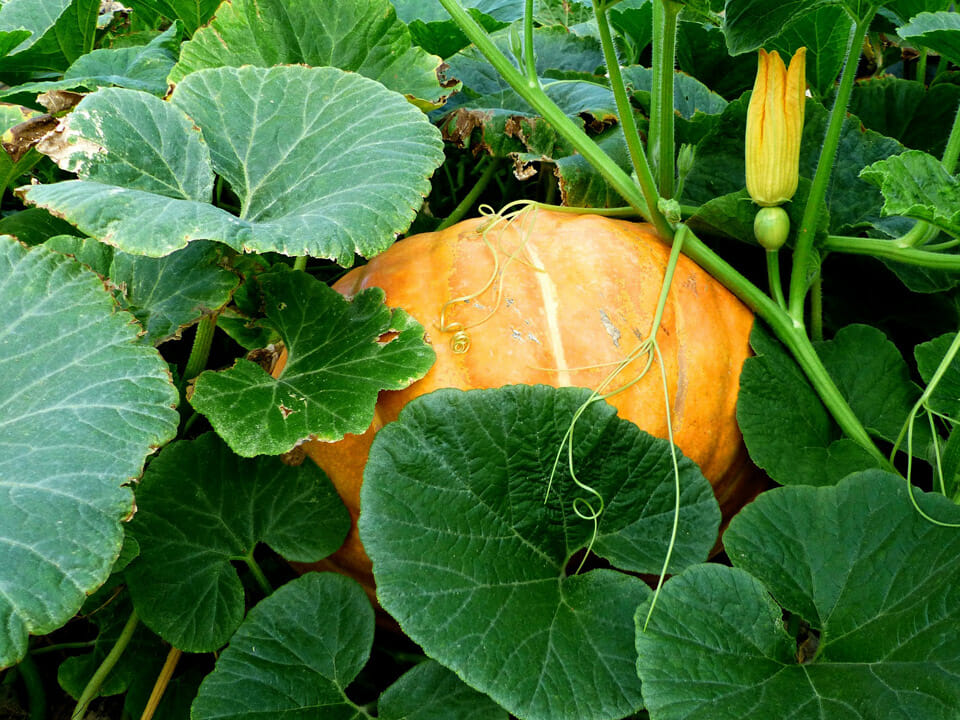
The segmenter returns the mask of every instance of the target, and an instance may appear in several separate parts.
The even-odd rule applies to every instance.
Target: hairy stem
[[[190,354],[183,375],[183,384],[199,375],[206,366],[208,360],[217,321],[217,314],[211,314],[202,316],[197,325],[196,332]]]
[[[659,192],[662,197],[670,199],[673,195],[675,173],[674,162],[675,149],[674,144],[674,72],[677,26],[678,15],[683,5],[672,0],[653,0],[653,50],[650,127],[648,137],[648,151],[653,163]]]
[[[866,255],[895,261],[911,265],[941,270],[960,270],[960,255],[935,252],[918,248],[900,247],[892,241],[874,238],[863,238],[829,235],[823,245],[824,250],[851,254]]]
[[[834,102],[812,185],[797,236],[789,289],[789,312],[795,323],[803,326],[804,304],[811,275],[810,270],[816,229],[821,205],[825,198],[838,148],[840,137],[855,79],[863,39],[875,12],[874,8],[863,19],[852,24],[846,61]]]
[[[778,250],[768,250],[766,253],[766,259],[768,278],[770,293],[773,298],[782,309],[786,311],[786,304],[784,295],[782,289]]]
[[[42,679],[35,662],[31,654],[27,654],[16,667],[27,693],[30,720],[45,720],[47,713],[46,693],[44,689]]]
[[[534,50],[533,13],[534,4],[533,0],[526,0],[525,4],[524,21],[524,33],[523,62],[526,76],[528,83],[539,85],[539,80],[536,67],[536,59]]]

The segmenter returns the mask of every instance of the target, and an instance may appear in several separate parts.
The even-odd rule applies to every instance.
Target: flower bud
[[[747,113],[746,132],[746,183],[748,192],[755,203],[766,208],[788,202],[797,189],[800,143],[802,134],[805,100],[805,47],[800,47],[794,55],[788,70],[776,51],[768,53],[760,49],[757,76]]]

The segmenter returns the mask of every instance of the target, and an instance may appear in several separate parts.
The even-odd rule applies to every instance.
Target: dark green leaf
[[[24,655],[28,633],[44,634],[55,630],[77,612],[87,594],[103,584],[120,551],[123,536],[122,521],[133,510],[132,493],[123,484],[139,475],[146,455],[173,437],[177,427],[176,398],[165,363],[154,350],[135,345],[136,329],[127,313],[118,312],[100,280],[73,260],[39,247],[29,251],[9,238],[0,238],[0,317],[5,318],[0,333],[0,581],[0,666],[10,665]]]
[[[745,362],[741,375],[737,409],[737,418],[752,460],[780,484],[833,485],[851,472],[876,466],[876,461],[861,447],[849,439],[845,438],[799,367],[780,345],[760,325],[755,325],[750,341],[756,355]]]
[[[190,403],[207,418],[234,451],[244,456],[285,453],[310,435],[326,441],[340,440],[345,433],[361,433],[370,425],[380,390],[400,390],[424,375],[434,362],[435,353],[423,340],[424,329],[400,308],[392,310],[383,304],[384,291],[374,288],[361,292],[350,301],[304,272],[282,272],[262,275],[258,278],[264,295],[266,318],[278,330],[290,355],[282,372],[275,379],[255,363],[242,359],[231,369],[220,372],[205,371],[198,379]]]
[[[955,235],[960,234],[960,184],[943,166],[939,160],[923,152],[911,150],[875,163],[863,169],[860,174],[861,178],[880,188],[885,200],[882,210],[884,216],[899,215],[927,221]]]
[[[173,645],[188,652],[211,652],[225,644],[243,619],[244,597],[241,582],[231,562],[249,562],[258,543],[263,542],[288,560],[314,562],[333,552],[342,542],[349,526],[349,516],[333,487],[313,462],[291,467],[270,456],[249,461],[236,456],[211,432],[193,441],[180,441],[169,446],[151,463],[136,491],[138,511],[128,529],[140,543],[141,554],[125,571],[135,608],[146,625]]]
[[[953,718],[960,699],[960,610],[953,600],[960,575],[960,535],[952,528],[937,527],[912,507],[903,479],[876,470],[854,475],[832,488],[789,487],[764,493],[733,520],[723,539],[735,567],[697,566],[667,583],[647,631],[637,633],[638,666],[646,702],[654,717],[668,719],[739,720],[743,717],[872,720],[876,718]],[[808,622],[820,637],[817,651],[799,650],[808,662],[798,663],[795,642],[785,632],[780,610],[773,600]],[[917,497],[924,510],[942,520],[960,520],[957,508],[940,496]]]
[[[151,40],[147,45],[112,49],[104,48],[93,51],[77,59],[65,72],[61,80],[28,83],[0,91],[0,97],[24,93],[39,93],[55,90],[86,88],[90,90],[112,85],[147,92],[160,96],[165,95],[168,88],[167,77],[176,60],[176,53],[179,46],[177,27],[173,25],[164,32]]]
[[[292,4],[284,0],[233,0],[222,6],[209,26],[201,29],[181,48],[180,59],[170,75],[170,82],[177,83],[190,73],[203,68],[250,65],[261,67],[300,63],[316,67],[329,66],[361,74],[405,95],[424,109],[438,108],[453,89],[441,87],[437,74],[441,60],[414,46],[409,31],[397,18],[388,0],[339,0],[335,4],[324,0],[303,0]]]
[[[868,128],[899,141],[908,147],[937,155],[942,154],[960,101],[960,86],[945,82],[933,85],[928,89],[919,82],[888,76],[858,82],[854,88],[849,109],[851,113],[857,115]]]
[[[652,42],[652,15],[653,3],[649,0],[625,0],[609,10],[609,19],[611,26],[621,34],[629,39],[634,56],[631,60],[636,61],[640,53]]]
[[[715,26],[681,20],[678,24],[677,49],[677,60],[679,69],[694,77],[717,93],[729,100],[735,99],[753,86],[757,65],[756,57],[751,55],[732,57],[728,54],[723,32]]]
[[[591,393],[585,389],[510,386],[494,390],[440,390],[412,401],[374,440],[361,489],[360,535],[373,563],[380,603],[426,652],[516,715],[526,718],[619,718],[638,709],[641,701],[630,640],[633,610],[650,592],[641,580],[606,568],[576,573],[570,559],[592,542],[592,552],[618,567],[636,572],[659,572],[673,522],[676,491],[670,446],[617,417],[614,408],[602,402],[588,403]],[[680,526],[670,572],[706,557],[714,541],[719,514],[711,489],[694,464],[679,455]],[[598,506],[598,497],[574,484],[563,452],[552,484],[549,477],[575,413],[587,403],[574,429],[573,465],[580,479],[604,499],[598,525],[576,516]],[[591,668],[588,674],[570,668]]]
[[[169,102],[135,91],[107,88],[85,98],[71,116],[56,154],[63,168],[78,172],[83,179],[20,189],[25,200],[63,215],[87,233],[135,254],[165,255],[195,239],[219,240],[237,249],[330,257],[348,267],[356,254],[372,255],[384,250],[411,221],[429,188],[429,176],[442,159],[440,134],[408,101],[368,79],[333,68],[275,67],[220,68],[195,72],[179,83]],[[240,217],[209,205],[214,170],[241,200]]]
[[[829,95],[835,86],[837,77],[845,60],[850,32],[848,16],[840,5],[825,5],[797,17],[788,25],[767,45],[770,49],[777,50],[786,57],[792,57],[799,47],[806,47],[806,78],[813,92],[821,99]]]
[[[417,665],[402,676],[381,695],[378,706],[380,720],[434,720],[441,717],[445,720],[507,720],[508,713],[484,695],[469,687],[451,671],[434,661],[426,661]]]
[[[691,119],[698,113],[713,115],[721,113],[727,105],[727,101],[694,78],[682,72],[676,72],[674,83],[674,111],[683,119]],[[622,69],[624,80],[630,90],[640,95],[641,103],[649,107],[649,96],[652,84],[652,69],[637,66],[631,66]]]
[[[775,37],[788,25],[797,19],[814,11],[818,6],[823,4],[823,0],[727,0],[725,8],[723,30],[726,37],[726,43],[730,53],[736,55],[756,50]]]
[[[952,363],[948,365],[945,373],[927,402],[928,406],[935,411],[960,420],[960,358],[955,357]],[[951,344],[956,338],[956,333],[948,333],[916,347],[914,352],[920,374],[924,381],[929,383],[943,360]]]
[[[344,691],[367,662],[373,640],[374,626],[373,612],[364,591],[352,580],[330,573],[309,573],[288,583],[254,607],[220,656],[214,669],[203,682],[191,709],[193,720],[210,720],[229,717],[233,720],[250,720],[267,717],[316,717],[356,720],[369,716],[348,699]]]
[[[942,55],[953,63],[960,63],[960,15],[954,12],[940,11],[942,12],[924,12],[912,18],[910,22],[898,29],[899,36],[907,41]]]
[[[575,207],[585,207],[598,208],[623,206],[625,201],[579,153],[573,153],[554,160],[563,205]],[[632,165],[622,130],[617,126],[594,138],[607,155],[626,172],[632,172]],[[529,160],[542,160],[542,155],[530,154]]]
[[[14,85],[25,80],[29,73],[38,72],[63,71],[79,57],[93,49],[100,0],[9,0],[0,7],[0,35],[25,29],[32,34],[10,50],[6,57],[0,58],[0,76],[7,84]],[[5,51],[9,45],[5,42],[0,43]]]
[[[38,208],[28,208],[7,215],[0,220],[0,235],[10,235],[16,237],[20,242],[29,246],[38,245],[57,235],[76,233],[76,229],[65,221],[52,215],[46,211]]]
[[[448,58],[471,43],[446,11],[438,2],[423,2],[423,0],[391,0],[399,19],[407,24],[415,43],[429,52],[443,58]],[[523,8],[514,0],[463,0],[460,4],[487,32],[493,32],[522,17]]]
[[[165,17],[171,20],[177,20],[182,23],[188,35],[195,33],[199,27],[208,22],[220,4],[222,0],[128,0],[128,4],[135,10],[145,10]]]

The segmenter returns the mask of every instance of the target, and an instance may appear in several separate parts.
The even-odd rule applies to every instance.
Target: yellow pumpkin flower
[[[797,189],[800,143],[803,125],[806,83],[805,78],[805,48],[801,47],[795,53],[787,70],[778,53],[760,50],[757,76],[747,113],[746,132],[746,183],[748,192],[755,203],[764,207],[776,206],[789,201]]]

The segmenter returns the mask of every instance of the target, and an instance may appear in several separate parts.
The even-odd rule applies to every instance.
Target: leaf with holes
[[[280,272],[261,275],[259,281],[264,295],[267,321],[279,331],[289,355],[285,365],[275,378],[257,364],[241,358],[233,368],[220,372],[204,371],[196,382],[191,404],[206,417],[235,452],[248,457],[260,454],[281,454],[311,435],[327,441],[340,440],[346,433],[363,433],[372,420],[379,391],[403,389],[424,375],[436,359],[432,348],[424,342],[424,328],[402,310],[385,307],[383,290],[372,288],[362,292],[349,301],[328,286],[301,272]]]

